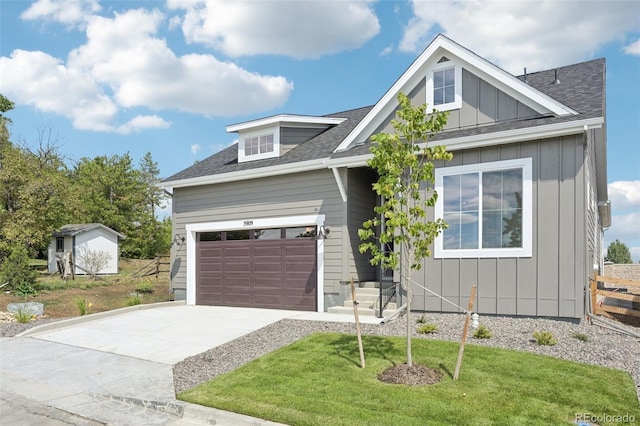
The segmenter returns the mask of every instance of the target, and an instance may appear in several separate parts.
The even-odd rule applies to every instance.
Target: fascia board
[[[572,115],[577,115],[578,112],[548,96],[504,70],[467,49],[448,39],[443,38],[442,43],[444,49],[450,51],[464,62],[472,68],[468,70],[494,85],[499,89],[539,112],[541,107],[557,116]]]
[[[271,166],[220,174],[203,176],[192,178],[161,182],[161,185],[166,188],[178,188],[230,182],[295,173],[300,172],[323,169],[327,168],[326,164],[327,158],[319,159],[280,165]]]
[[[387,116],[396,106],[396,94],[413,79],[417,78],[416,73],[441,49],[459,58],[463,62],[471,67],[471,71],[477,73],[482,77],[502,90],[535,110],[552,113],[557,116],[578,114],[576,111],[560,103],[527,84],[488,61],[440,34],[432,42],[385,94],[365,117],[347,136],[333,152],[338,152],[347,148],[370,126],[372,121],[380,115]]]
[[[272,126],[278,124],[285,125],[291,123],[291,124],[326,125],[338,125],[347,119],[345,118],[321,117],[315,116],[293,115],[282,114],[274,116],[226,126],[226,131],[229,133],[233,133],[268,126]]]
[[[604,122],[604,117],[596,117],[596,118],[532,127],[478,135],[472,135],[463,137],[433,141],[432,144],[441,145],[445,145],[449,151],[458,151],[464,149],[498,145],[553,137],[564,136],[583,132],[585,128],[592,129],[601,128]],[[338,158],[327,161],[327,166],[331,168],[338,167],[360,167],[365,166],[368,159],[372,158],[372,154],[358,155],[360,156]]]

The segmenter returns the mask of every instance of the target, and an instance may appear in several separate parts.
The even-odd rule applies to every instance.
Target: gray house
[[[173,226],[176,237],[172,252],[171,284],[177,298],[184,298],[188,303],[324,311],[345,301],[350,276],[359,281],[383,281],[385,274],[369,264],[367,256],[359,253],[357,230],[372,214],[378,199],[371,187],[377,176],[367,165],[371,135],[391,129],[399,91],[409,94],[415,103],[450,111],[447,128],[430,139],[430,143],[444,144],[454,155],[453,161],[437,166],[436,185],[440,198],[431,216],[444,217],[450,226],[435,242],[433,253],[417,276],[417,283],[463,307],[473,284],[478,286],[475,308],[479,313],[580,318],[587,308],[587,283],[594,269],[602,269],[602,228],[611,225],[606,180],[605,61],[600,59],[516,77],[440,34],[375,105],[323,116],[279,115],[228,126],[226,131],[238,134],[238,143],[166,179],[162,184],[173,191]],[[457,311],[438,297],[416,285],[411,309],[429,311]]]

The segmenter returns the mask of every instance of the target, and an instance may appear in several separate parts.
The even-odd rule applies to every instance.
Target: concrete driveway
[[[175,399],[172,365],[189,356],[203,352],[285,318],[342,321],[353,321],[353,317],[322,313],[225,307],[186,306],[178,301],[165,304],[145,305],[52,323],[31,329],[15,338],[0,338],[0,425],[9,420],[8,401],[32,401],[31,411],[39,412],[45,409],[62,410],[76,416],[71,424],[83,424],[75,420],[82,419],[113,425],[182,425],[205,424],[248,425],[274,424],[257,419],[184,403]],[[376,318],[368,317],[362,321],[379,322]],[[26,416],[24,422],[11,424],[33,424]]]

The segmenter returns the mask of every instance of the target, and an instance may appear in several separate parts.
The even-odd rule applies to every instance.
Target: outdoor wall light
[[[322,225],[319,227],[318,234],[318,238],[326,239],[330,232],[330,229],[325,227],[326,226]]]
[[[173,239],[172,244],[180,244],[180,245],[184,243],[185,239],[185,237],[180,235],[181,234],[175,234],[175,235]]]

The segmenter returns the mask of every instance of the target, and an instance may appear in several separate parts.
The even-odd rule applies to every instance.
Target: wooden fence
[[[640,282],[617,278],[596,275],[590,282],[592,312],[596,315],[600,315],[616,319],[629,324],[640,326]],[[616,287],[605,287],[605,283],[612,284]]]

